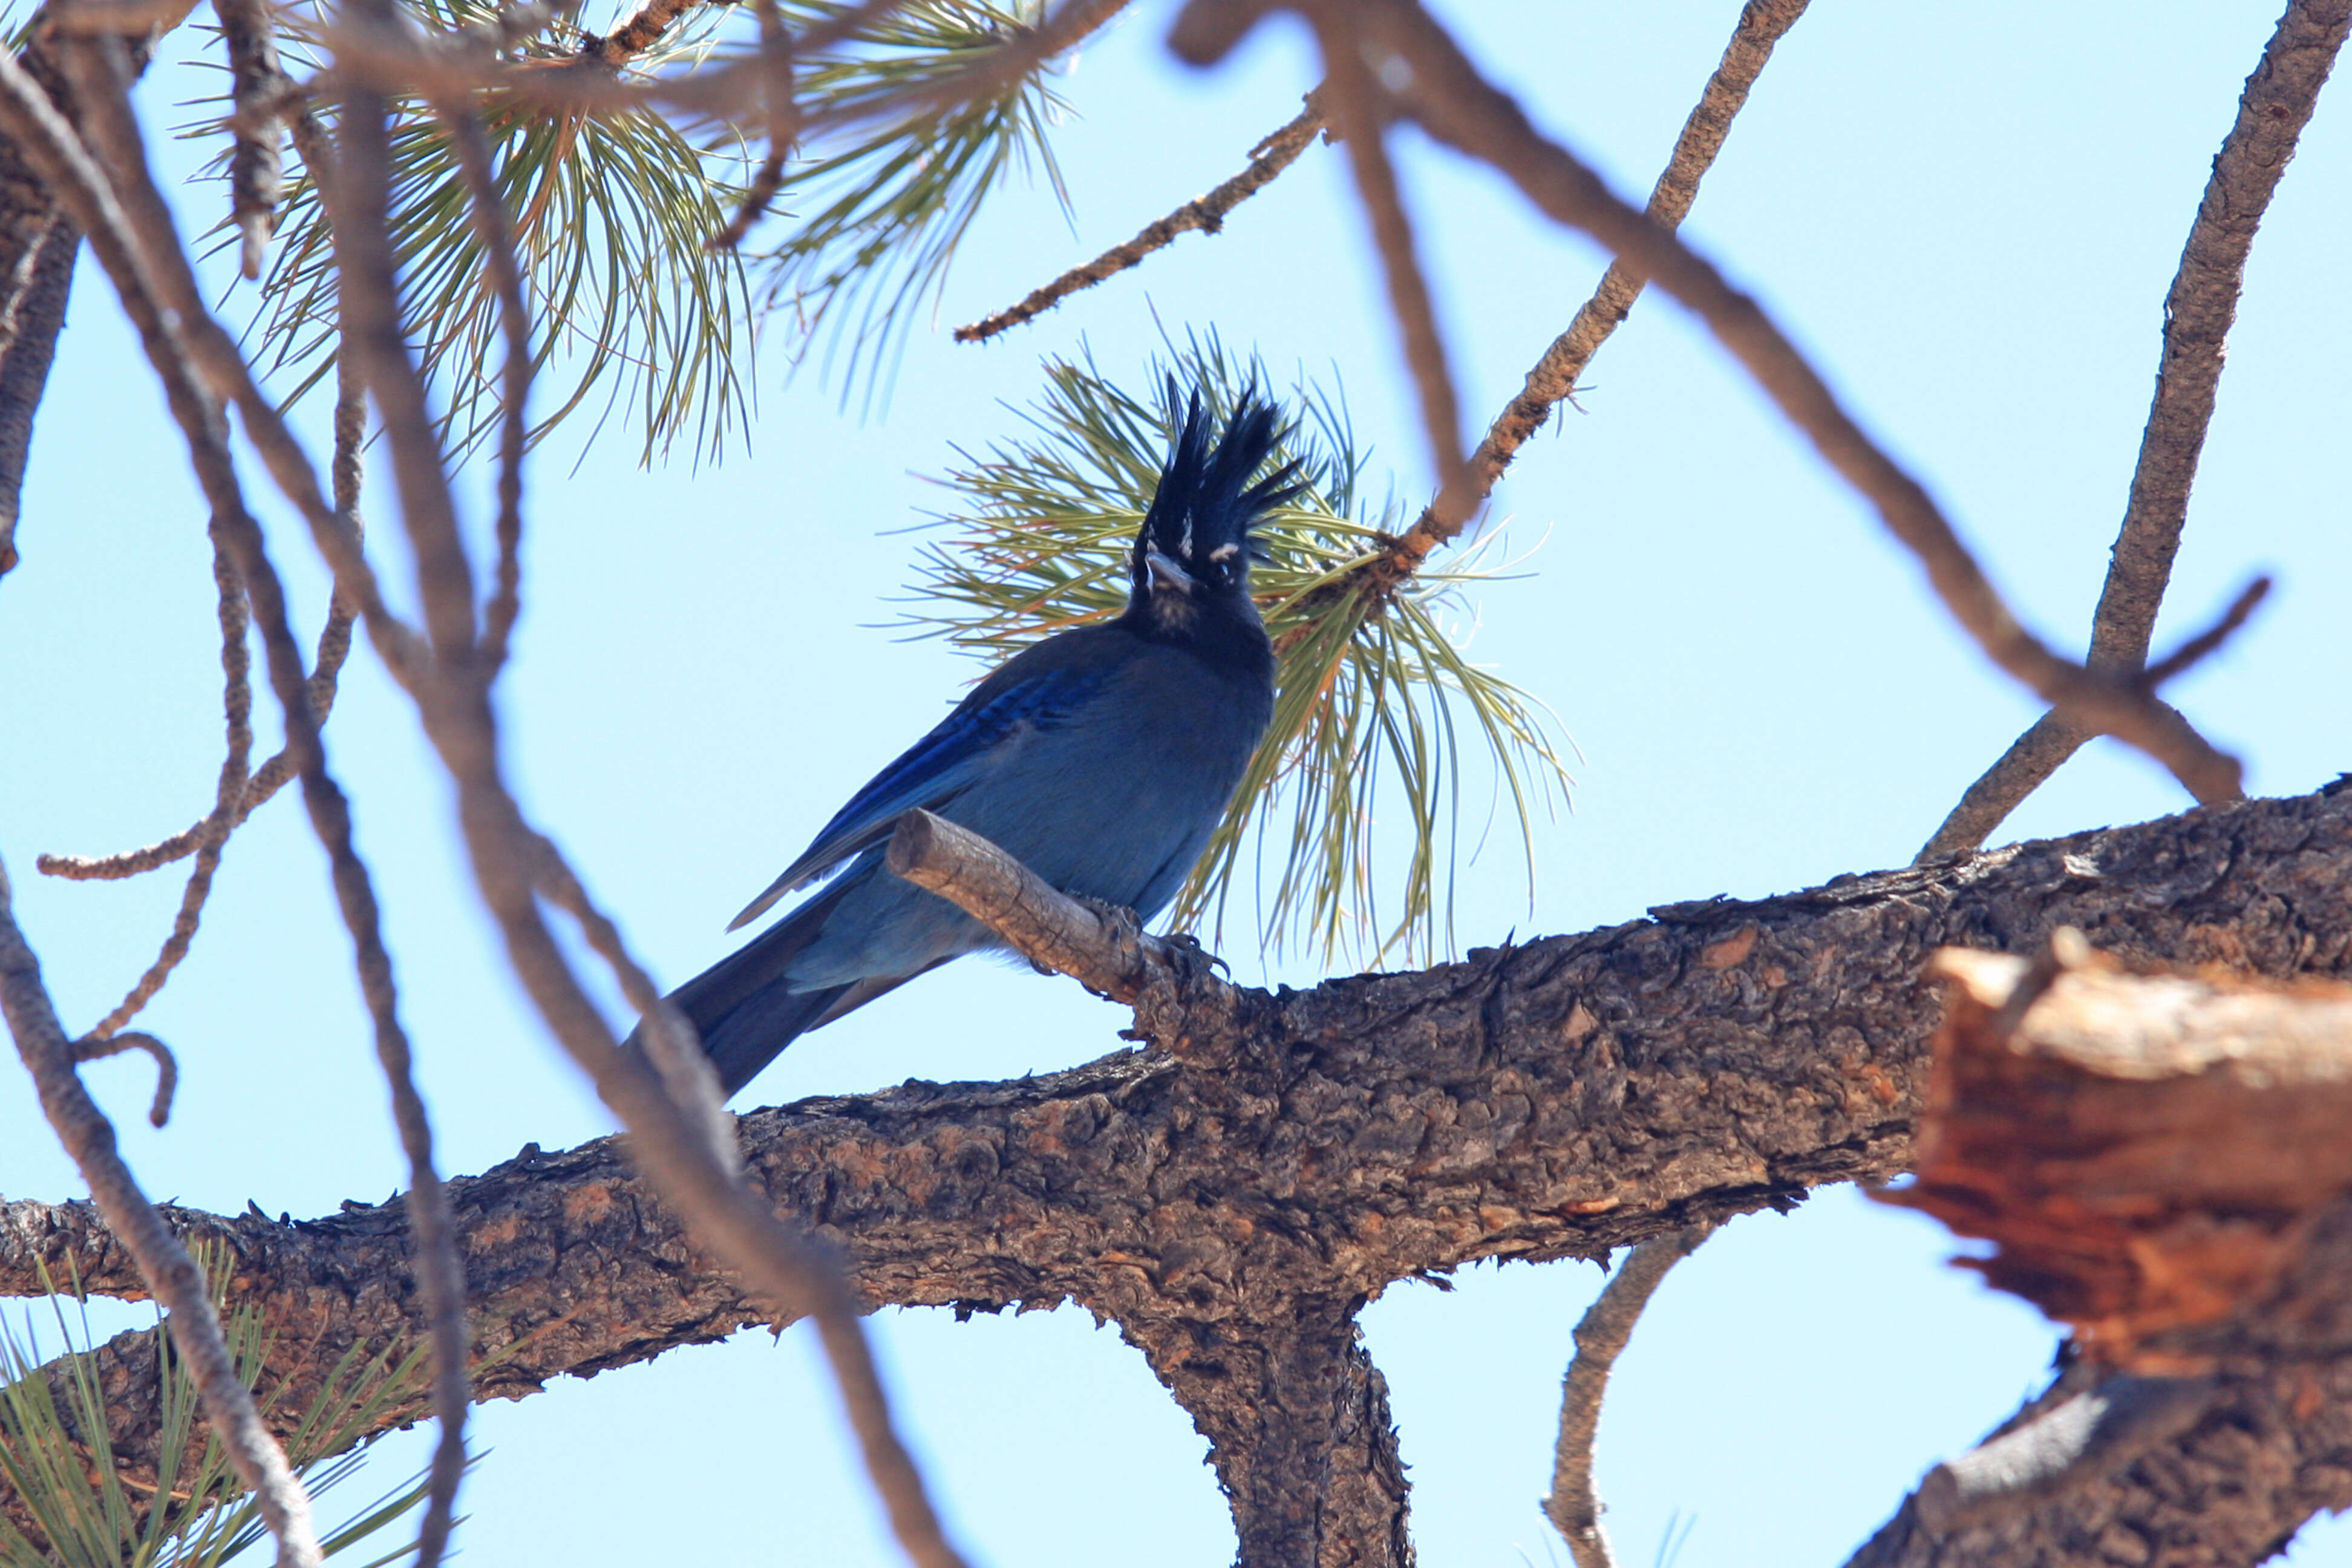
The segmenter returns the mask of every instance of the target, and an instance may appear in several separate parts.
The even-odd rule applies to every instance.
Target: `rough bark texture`
[[[0,575],[13,569],[18,558],[15,536],[34,419],[64,320],[81,233],[56,205],[13,141],[0,136]],[[60,102],[61,80],[37,42],[17,55],[18,62]]]
[[[1854,878],[1777,900],[1671,905],[1629,925],[1472,953],[1465,963],[1271,994],[1211,984],[1148,991],[1135,1015],[1147,1047],[1057,1074],[996,1084],[910,1084],[874,1095],[808,1100],[741,1119],[747,1160],[782,1207],[827,1232],[872,1302],[979,1310],[1076,1301],[1118,1322],[1213,1442],[1249,1566],[1408,1563],[1403,1490],[1379,1376],[1354,1342],[1353,1312],[1393,1280],[1486,1258],[1587,1258],[1699,1221],[1793,1201],[1818,1182],[1884,1180],[1906,1168],[1940,1002],[1927,961],[1941,946],[2030,952],[2063,923],[2121,957],[2277,974],[2352,973],[2352,789],[2241,804],[1938,866]],[[485,1365],[477,1393],[508,1397],[724,1335],[761,1316],[706,1266],[606,1141],[552,1156],[536,1151],[452,1187]],[[2320,1383],[2207,1421],[2088,1502],[2073,1499],[1962,1554],[1979,1565],[2084,1561],[2060,1546],[2121,1517],[2151,1540],[2199,1540],[2225,1479],[2239,1521],[2279,1539],[2352,1488],[2352,1376]],[[263,1307],[288,1354],[275,1404],[298,1405],[342,1348],[411,1331],[405,1223],[397,1202],[299,1223],[179,1212],[178,1223],[236,1250],[237,1292]],[[16,1202],[0,1208],[0,1292],[37,1291],[36,1262],[74,1263],[93,1291],[135,1297],[138,1277],[86,1205]],[[142,1365],[125,1359],[111,1374],[127,1452],[152,1438]],[[1888,1563],[1961,1562],[1905,1515]],[[2296,1397],[2317,1398],[2323,1415],[2298,1425]]]

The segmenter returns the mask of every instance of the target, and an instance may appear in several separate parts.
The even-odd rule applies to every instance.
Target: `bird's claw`
[[[1228,978],[1232,973],[1230,964],[1217,954],[1207,950],[1194,935],[1189,932],[1171,932],[1161,939],[1182,979],[1191,980],[1211,968],[1223,972]]]

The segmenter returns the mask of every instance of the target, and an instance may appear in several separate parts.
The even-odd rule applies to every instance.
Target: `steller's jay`
[[[1062,632],[1024,649],[981,682],[940,724],[865,785],[795,861],[729,926],[738,930],[793,891],[831,875],[831,884],[780,922],[677,991],[672,998],[695,1025],[729,1096],[740,1089],[793,1040],[952,958],[1003,943],[959,908],[888,873],[882,861],[897,816],[923,807],[992,840],[1057,889],[1151,917],[1171,900],[1202,852],[1271,718],[1276,656],[1248,591],[1252,522],[1297,491],[1294,466],[1260,477],[1278,437],[1274,407],[1244,391],[1220,437],[1196,390],[1131,552],[1129,603],[1114,621]]]

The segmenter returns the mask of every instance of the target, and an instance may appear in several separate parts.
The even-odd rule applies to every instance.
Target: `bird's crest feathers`
[[[1250,535],[1251,525],[1264,513],[1297,495],[1302,488],[1298,466],[1292,462],[1257,479],[1281,436],[1276,408],[1252,387],[1243,389],[1213,446],[1213,417],[1197,387],[1181,405],[1186,412],[1150,509],[1138,533],[1131,562],[1132,591],[1139,604],[1170,595],[1189,597],[1199,585],[1232,586],[1246,582],[1247,561],[1258,555]],[[1180,393],[1171,376],[1166,393],[1171,416],[1180,404]]]

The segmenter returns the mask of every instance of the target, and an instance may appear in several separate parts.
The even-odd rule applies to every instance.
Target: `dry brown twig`
[[[139,1186],[117,1151],[115,1131],[78,1079],[76,1046],[66,1037],[41,979],[38,963],[13,919],[12,889],[4,866],[0,866],[0,1008],[36,1085],[45,1115],[86,1182],[109,1229],[133,1256],[149,1293],[164,1308],[173,1344],[198,1387],[206,1415],[226,1446],[239,1479],[255,1494],[287,1568],[315,1568],[322,1562],[310,1518],[309,1498],[238,1377],[202,1270]],[[15,124],[20,73],[12,58],[0,65],[0,119]]]
[[[119,1005],[89,1032],[92,1038],[102,1040],[113,1036],[152,1000],[191,948],[228,837],[239,818],[247,790],[252,743],[250,665],[247,637],[249,624],[244,585],[232,560],[228,545],[217,528],[214,530],[214,565],[224,679],[224,710],[226,742],[214,810],[193,829],[194,860],[173,923],[159,954]]]
[[[1220,233],[1227,216],[1243,201],[1257,193],[1294,163],[1320,132],[1336,141],[1328,129],[1319,89],[1307,94],[1301,113],[1252,148],[1247,166],[1239,174],[1147,226],[1133,237],[1031,292],[1020,301],[979,321],[956,329],[952,336],[957,342],[980,342],[1030,321],[1069,297],[1139,264],[1150,254],[1167,246],[1185,232]]]
[[[1693,310],[1846,483],[1872,503],[1887,530],[1912,552],[1947,609],[1993,662],[2079,722],[2126,741],[2166,765],[2201,802],[2240,798],[2242,769],[2138,685],[2086,670],[2053,651],[2017,620],[1924,488],[1861,428],[1813,366],[1754,300],[1734,289],[1713,265],[1613,193],[1581,160],[1536,132],[1516,102],[1485,79],[1447,32],[1412,0],[1364,0],[1348,12],[1366,55],[1391,62],[1402,86],[1392,101],[1438,140],[1495,167],[1555,221],[1588,233]]]
[[[1302,10],[1317,32],[1332,118],[1348,152],[1357,188],[1381,265],[1404,356],[1416,386],[1441,510],[1465,514],[1473,505],[1461,446],[1461,415],[1454,374],[1420,260],[1416,236],[1387,153],[1385,100],[1358,45],[1350,10],[1333,0],[1311,0]]]
[[[323,34],[335,52],[333,67],[297,87],[303,98],[331,97],[355,89],[446,97],[493,91],[551,113],[608,113],[665,107],[690,116],[744,119],[762,112],[769,69],[758,57],[682,74],[625,79],[597,58],[560,65],[508,63],[457,35],[425,39],[405,29],[344,26]],[[877,120],[937,113],[994,93],[1084,41],[1123,10],[1129,0],[1071,0],[1035,27],[1014,32],[964,67],[904,90],[856,99],[823,114],[803,113],[801,133],[857,127]],[[902,0],[868,0],[796,39],[795,53],[805,55],[896,9]]]
[[[128,92],[127,58],[119,38],[100,35],[66,47],[61,61],[98,146],[111,165],[120,206],[110,197],[98,171],[69,140],[45,147],[53,184],[94,239],[108,237],[100,252],[171,395],[264,643],[268,666],[315,831],[325,848],[394,1102],[394,1118],[411,1163],[410,1209],[417,1241],[416,1277],[434,1350],[434,1405],[444,1429],[421,1545],[422,1561],[436,1562],[446,1540],[457,1479],[463,1473],[462,1426],[467,1401],[463,1282],[446,1198],[432,1162],[430,1127],[413,1081],[409,1044],[397,1015],[397,994],[370,877],[354,848],[348,803],[329,773],[299,649],[291,634],[283,591],[237,487],[220,401],[207,401],[198,378],[197,353],[181,342],[183,330],[200,342],[210,318],[203,313],[171,216],[152,178]],[[287,1557],[299,1559],[304,1549],[281,1497],[272,1524]],[[267,1475],[245,1479],[258,1491]]]
[[[324,848],[360,977],[409,1172],[409,1219],[416,1237],[416,1282],[433,1353],[433,1415],[440,1426],[419,1544],[419,1564],[433,1568],[445,1552],[466,1462],[466,1412],[470,1405],[466,1365],[471,1341],[466,1327],[466,1284],[446,1193],[433,1158],[433,1129],[419,1094],[373,880],[353,843],[350,805],[329,773],[308,679],[260,531],[239,503],[224,525],[268,655],[268,667],[313,828]],[[110,166],[135,256],[153,294],[170,300],[184,328],[199,340],[210,315],[204,316],[171,214],[152,176],[131,105],[122,46],[115,37],[91,37],[64,50],[64,65],[97,147]],[[195,374],[193,356],[181,350],[181,370]]]
[[[12,920],[5,870],[0,870],[0,1002],[51,1125],[81,1172],[110,1227],[136,1257],[148,1287],[167,1310],[173,1340],[195,1381],[207,1415],[225,1441],[240,1481],[254,1494],[286,1564],[309,1568],[321,1562],[306,1493],[236,1371],[201,1270],[166,1226],[116,1152],[113,1129],[78,1079],[74,1047],[59,1025],[31,952]],[[268,626],[268,591],[241,545],[258,539],[258,531],[245,513],[219,411],[206,403],[194,372],[159,306],[103,176],[40,88],[0,50],[0,122],[79,223],[112,279],[189,442],[197,478],[222,532],[233,547],[256,614]]]
[[[755,0],[761,58],[767,69],[764,95],[769,150],[727,226],[706,243],[713,250],[736,249],[765,212],[783,184],[786,162],[798,132],[799,118],[794,97],[793,42],[783,24],[776,0]]]
[[[1552,1487],[1542,1506],[1547,1517],[1569,1544],[1578,1568],[1613,1568],[1614,1559],[1600,1518],[1601,1508],[1591,1479],[1595,1441],[1608,1379],[1652,1296],[1672,1267],[1696,1248],[1717,1227],[1704,1221],[1674,1234],[1644,1241],[1633,1247],[1573,1331],[1578,1352],[1565,1373]]]
[[[319,492],[317,476],[272,400],[264,395],[236,348],[203,304],[185,258],[168,253],[159,258],[194,352],[219,395],[236,405],[280,489],[301,511],[337,574],[328,617],[320,634],[310,682],[310,708],[322,725],[332,708],[356,617],[368,613],[371,638],[397,679],[413,670],[418,657],[416,634],[386,609],[362,549],[363,531],[358,507],[365,421],[364,394],[353,378],[339,370],[331,506]],[[198,851],[211,820],[210,816],[182,832],[142,848],[109,857],[39,856],[35,864],[41,873],[74,880],[117,879],[141,875]],[[290,747],[271,757],[250,779],[229,828],[232,832],[297,774]],[[331,170],[333,152],[315,117],[306,109],[292,115],[292,134],[309,168]]]
[[[87,1037],[74,1045],[74,1059],[77,1064],[103,1059],[135,1049],[149,1055],[157,1067],[157,1083],[149,1111],[150,1124],[159,1129],[166,1125],[175,1095],[178,1072],[175,1057],[163,1041],[146,1031],[123,1030],[105,1037]]]
[[[2166,303],[2158,376],[2124,518],[2093,622],[2087,668],[2115,676],[2135,672],[2144,664],[2185,521],[2195,474],[2216,402],[2224,353],[2253,238],[2352,24],[2352,6],[2340,0],[2291,0],[2242,89],[2237,117],[2216,157]],[[1977,848],[2028,795],[2091,738],[2085,729],[2054,711],[2035,721],[1967,792],[1914,859],[1917,863]]]
[[[1066,975],[1115,1003],[1132,1004],[1158,979],[1173,974],[1187,963],[1171,944],[1143,931],[1129,911],[1111,911],[1064,895],[992,842],[927,811],[916,809],[900,816],[886,852],[890,872],[953,902],[993,931],[1034,965]]]
[[[547,927],[538,900],[549,882],[551,847],[524,819],[501,775],[496,722],[475,637],[471,575],[419,375],[404,345],[387,216],[390,184],[388,103],[366,80],[345,79],[337,172],[323,184],[341,285],[347,345],[373,396],[386,436],[433,647],[425,684],[413,692],[425,729],[458,791],[460,823],[478,883],[501,931],[515,972],[560,1044],[586,1072],[628,1131],[632,1155],[698,1238],[754,1290],[793,1314],[814,1316],[873,1480],[904,1550],[923,1568],[960,1568],[913,1462],[898,1437],[854,1301],[828,1256],[774,1213],[713,1148],[709,1125],[643,1055],[621,1048]],[[349,35],[380,42],[394,30],[389,5],[378,0],[357,9]]]
[[[1748,0],[1719,62],[1680,132],[1666,166],[1655,182],[1645,210],[1650,219],[1669,230],[1678,228],[1695,202],[1700,185],[1778,42],[1803,14],[1808,0]],[[1468,460],[1475,504],[1486,500],[1522,447],[1577,390],[1578,382],[1602,344],[1627,318],[1645,282],[1621,259],[1612,259],[1593,293],[1529,372],[1521,389],[1497,416]],[[1395,582],[1412,575],[1434,549],[1458,536],[1470,517],[1443,515],[1433,502],[1385,551],[1377,571]]]
[[[280,99],[289,81],[280,68],[270,9],[265,0],[213,0],[230,62],[233,103],[230,174],[233,221],[240,231],[240,271],[248,281],[261,278],[267,244],[275,229],[282,190],[282,116],[269,108]]]
[[[530,321],[510,225],[495,181],[489,142],[471,103],[437,98],[432,107],[446,131],[466,184],[469,215],[498,301],[504,348],[500,403],[500,443],[496,531],[498,557],[493,595],[485,610],[481,658],[486,670],[494,673],[505,661],[520,607],[523,484],[522,470],[528,443],[527,404],[535,368],[530,342]]]

